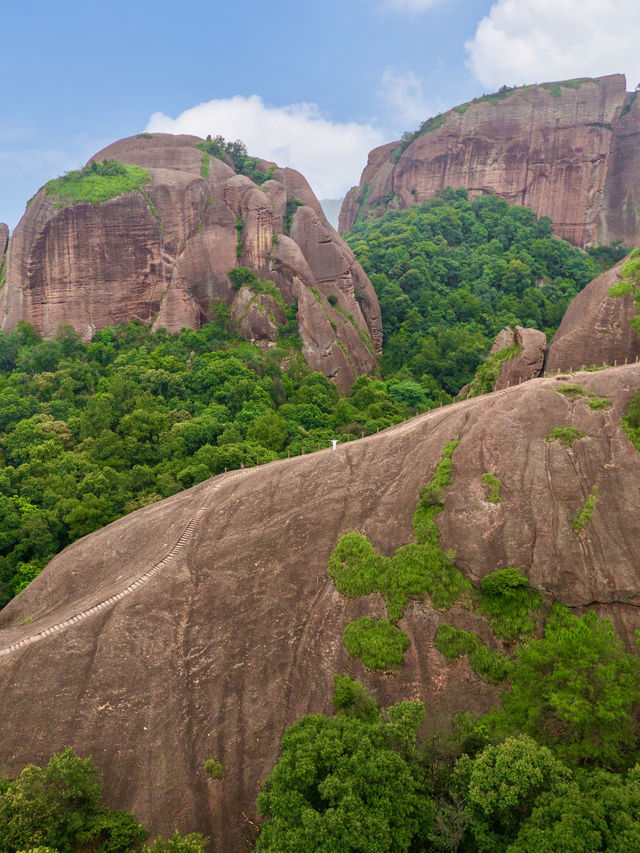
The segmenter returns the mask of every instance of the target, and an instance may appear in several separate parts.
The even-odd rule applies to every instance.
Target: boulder
[[[640,355],[640,336],[630,327],[630,321],[638,312],[631,294],[621,297],[609,296],[609,289],[621,279],[620,271],[627,258],[589,283],[574,299],[569,306],[558,329],[549,344],[545,367],[549,372],[568,371],[586,366],[612,365],[634,360]]]
[[[326,220],[321,207],[303,176],[291,169],[281,169],[264,162],[272,177],[259,187],[246,176],[235,173],[231,165],[198,149],[200,138],[190,135],[140,134],[109,145],[91,159],[97,162],[111,159],[148,170],[150,182],[101,203],[68,203],[40,189],[29,205],[12,238],[6,264],[6,284],[0,292],[0,329],[14,329],[19,319],[31,323],[39,334],[51,338],[62,323],[71,323],[87,341],[98,329],[136,319],[174,333],[184,327],[199,328],[209,317],[212,302],[237,303],[231,315],[238,331],[250,339],[273,340],[284,317],[276,301],[260,297],[249,305],[233,291],[227,272],[237,266],[249,267],[261,279],[271,279],[288,305],[303,288],[315,302],[312,290],[320,295],[325,312],[304,310],[299,322],[305,357],[316,369],[322,369],[346,392],[358,374],[375,374],[382,338],[380,310],[374,290],[350,249]],[[296,216],[291,238],[284,233],[287,198],[294,198],[304,205]],[[326,300],[333,293],[341,312]],[[278,250],[279,240],[288,247]],[[312,317],[322,326],[316,330]]]
[[[502,364],[493,390],[499,390],[535,378],[541,374],[543,369],[547,343],[545,334],[538,330],[516,326],[514,330],[502,330],[498,335],[491,350],[492,354],[510,346],[517,345],[522,349],[511,359]],[[497,345],[504,339],[504,345]]]

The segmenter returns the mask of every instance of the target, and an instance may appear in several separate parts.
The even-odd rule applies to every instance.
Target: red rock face
[[[14,329],[18,320],[29,322],[45,338],[54,335],[61,323],[70,323],[88,340],[97,329],[135,319],[175,332],[185,326],[198,329],[207,320],[213,299],[229,304],[242,334],[253,340],[274,340],[280,310],[273,312],[259,299],[249,312],[243,296],[234,292],[226,273],[238,265],[251,268],[262,278],[272,278],[288,304],[303,291],[315,301],[310,288],[315,289],[324,311],[312,312],[322,328],[317,328],[307,309],[310,300],[301,297],[300,330],[308,362],[332,378],[344,392],[359,374],[375,372],[382,341],[380,310],[372,286],[351,251],[325,219],[320,205],[304,178],[292,169],[279,169],[261,188],[215,157],[208,158],[206,179],[201,173],[203,157],[197,136],[143,135],[119,141],[95,154],[94,161],[109,159],[146,168],[153,178],[146,186],[103,203],[56,206],[56,200],[41,190],[33,199],[12,238],[6,266],[6,284],[0,292],[0,329]],[[288,196],[304,202],[295,215],[291,241],[284,233],[284,215]],[[347,320],[326,301],[332,293],[352,319]],[[280,258],[278,240],[291,245]],[[0,245],[7,242],[0,230]],[[234,298],[242,302],[233,308]]]
[[[400,145],[399,141],[372,151],[359,186],[347,194],[340,217],[340,231],[350,229],[358,217],[374,218],[390,208],[405,208],[425,200],[446,187],[466,187],[472,195],[492,191],[509,202],[524,205],[553,220],[555,233],[581,247],[620,240],[628,246],[640,241],[640,223],[636,209],[640,201],[640,99],[627,94],[624,75],[610,75],[574,86],[526,86],[495,102],[487,100],[449,111],[440,125],[416,138],[394,163],[393,151]]]
[[[622,364],[626,361],[635,361],[640,354],[640,336],[631,328],[630,319],[638,314],[632,294],[622,297],[609,297],[609,289],[621,279],[620,270],[627,258],[591,282],[574,299],[569,306],[558,329],[550,342],[544,368],[551,372],[579,369],[583,366],[594,366]]]
[[[343,649],[342,632],[348,621],[365,615],[383,618],[386,610],[379,595],[350,600],[338,593],[328,573],[328,560],[339,537],[349,530],[361,531],[386,555],[412,539],[411,521],[421,487],[431,480],[446,441],[461,439],[453,457],[453,482],[443,491],[444,509],[437,517],[441,547],[456,549],[458,566],[475,582],[497,568],[520,566],[549,602],[559,600],[579,612],[590,606],[613,619],[620,636],[631,645],[640,622],[637,540],[640,457],[623,432],[619,421],[640,385],[640,364],[574,377],[584,389],[612,399],[611,409],[591,411],[586,396],[571,400],[556,390],[565,380],[541,379],[434,411],[376,435],[329,450],[221,476],[123,518],[66,548],[0,615],[0,650],[82,612],[89,614],[64,630],[0,656],[0,776],[17,774],[29,761],[41,764],[70,744],[81,756],[92,754],[104,775],[108,804],[130,810],[155,834],[194,831],[210,833],[216,853],[245,850],[253,833],[243,814],[254,819],[257,790],[276,762],[283,729],[305,713],[331,713],[334,672],[360,679],[383,706],[407,698],[426,702],[432,729],[445,725],[455,710],[486,711],[499,700],[497,689],[475,677],[465,658],[448,665],[432,643],[442,621],[474,631],[494,645],[486,620],[459,606],[446,613],[433,609],[427,595],[410,603],[400,624],[411,640],[404,667],[398,674],[369,673]],[[598,479],[598,497],[588,528],[578,535],[571,524]],[[570,448],[544,439],[555,428],[570,425],[586,434]],[[500,480],[500,503],[489,503],[483,474],[491,472]],[[202,767],[208,757],[223,763],[223,780],[211,784]],[[92,611],[92,607],[137,583],[130,593]],[[176,554],[173,549],[192,519],[186,542]],[[137,580],[156,564],[161,568],[144,584]]]
[[[516,344],[520,346],[520,350],[514,358],[502,364],[495,386],[494,390],[500,390],[537,377],[541,374],[544,365],[546,349],[546,337],[543,332],[533,329],[516,326],[514,330],[503,330],[499,333],[491,350],[491,354]]]

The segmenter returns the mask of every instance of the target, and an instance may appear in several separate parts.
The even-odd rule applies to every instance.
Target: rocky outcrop
[[[382,339],[380,311],[373,288],[351,251],[328,223],[306,180],[299,173],[264,162],[264,170],[271,166],[272,178],[259,186],[221,160],[198,149],[199,137],[163,134],[142,134],[112,144],[91,158],[97,162],[110,159],[147,169],[152,181],[99,204],[68,204],[42,190],[35,194],[12,238],[6,266],[6,284],[0,293],[0,329],[11,329],[22,319],[46,337],[53,336],[61,323],[70,323],[88,340],[97,329],[135,319],[175,332],[186,326],[198,329],[208,318],[212,301],[221,300],[231,307],[236,329],[251,339],[273,341],[284,316],[260,296],[248,312],[247,294],[234,292],[226,272],[237,266],[249,267],[262,279],[271,279],[287,304],[304,292],[303,304],[318,298],[322,304],[321,330],[316,328],[304,308],[298,322],[308,363],[322,369],[346,392],[358,374],[375,372]],[[291,222],[291,239],[284,233],[287,200],[296,198],[299,204]]]
[[[9,230],[8,226],[4,223],[0,223],[0,269],[4,262],[9,240]]]
[[[638,314],[632,294],[619,297],[609,296],[609,289],[621,279],[620,271],[628,259],[624,260],[592,281],[575,298],[569,306],[558,329],[550,342],[544,369],[553,372],[579,369],[583,366],[594,366],[621,364],[627,361],[634,361],[640,354],[640,335],[631,328],[630,319]]]
[[[640,98],[627,93],[624,75],[611,75],[606,77],[522,87],[479,98],[426,122],[415,135],[372,151],[360,182],[345,198],[340,217],[340,231],[348,230],[358,219],[376,218],[389,209],[409,207],[428,199],[447,186],[467,188],[471,196],[491,191],[511,203],[524,205],[553,220],[555,234],[581,247],[618,241],[631,246],[640,241]]]
[[[485,711],[498,701],[497,689],[477,679],[464,658],[448,665],[432,643],[442,620],[490,636],[486,621],[462,607],[439,613],[425,597],[410,603],[400,624],[411,640],[404,667],[397,675],[369,673],[343,649],[342,632],[349,619],[386,614],[381,597],[348,599],[338,593],[328,573],[328,559],[339,537],[349,529],[364,533],[384,555],[412,540],[411,521],[421,487],[431,480],[446,441],[461,439],[453,457],[452,483],[443,492],[444,509],[437,517],[441,547],[455,549],[457,565],[476,583],[496,567],[521,566],[535,588],[581,612],[589,606],[610,617],[627,643],[640,626],[640,586],[637,569],[639,456],[621,428],[620,419],[640,385],[640,364],[576,376],[586,395],[571,399],[557,390],[565,380],[539,378],[507,390],[438,409],[382,433],[337,448],[218,477],[123,518],[66,548],[0,615],[0,651],[43,630],[46,636],[0,657],[0,776],[16,774],[29,761],[41,764],[69,744],[81,755],[91,754],[104,774],[108,804],[132,810],[154,834],[198,830],[213,836],[213,851],[241,851],[255,838],[243,814],[253,819],[258,784],[274,766],[283,729],[308,711],[330,713],[334,672],[360,678],[383,706],[405,698],[428,702],[428,725],[436,730],[457,710]],[[597,500],[587,529],[576,534],[571,523],[598,480]],[[573,426],[585,434],[570,448],[544,438],[557,427]],[[223,780],[211,782],[202,769],[207,757],[223,763]],[[500,503],[489,503],[483,475],[489,472],[499,481]],[[587,392],[611,399],[611,407],[593,411]],[[70,619],[65,631],[49,632],[49,627]],[[144,582],[137,581],[156,565],[159,569]]]
[[[495,385],[494,390],[499,390],[538,377],[542,372],[544,365],[546,349],[546,337],[544,333],[534,329],[516,326],[515,330],[509,329],[503,329],[498,335],[490,352],[490,356],[514,345],[521,347],[514,357],[502,363]]]

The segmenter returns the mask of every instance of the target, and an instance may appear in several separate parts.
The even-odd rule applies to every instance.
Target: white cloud
[[[391,68],[387,68],[383,74],[378,97],[384,105],[388,118],[387,123],[397,124],[405,129],[417,125],[439,109],[434,109],[434,105],[427,102],[423,90],[423,79],[411,71],[400,73]]]
[[[628,88],[633,88],[640,80],[640,52],[638,48],[638,33],[640,29],[640,5],[637,0],[528,0],[497,0],[478,25],[474,38],[465,44],[469,56],[468,65],[481,83],[488,87],[558,80],[586,76],[600,76],[613,73],[626,73]]]
[[[248,97],[238,96],[227,99],[215,99],[186,110],[174,119],[161,113],[152,114],[146,130],[152,132],[187,133],[203,136],[220,134],[228,140],[240,139],[244,141],[250,154],[297,169],[305,176],[319,198],[337,198],[358,181],[369,151],[384,141],[382,132],[370,124],[333,122],[322,115],[317,105],[310,103],[300,103],[276,108],[265,103],[258,95]]]

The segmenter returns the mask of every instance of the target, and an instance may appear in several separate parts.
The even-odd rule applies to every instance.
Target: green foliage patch
[[[44,189],[46,194],[58,199],[61,206],[85,202],[97,205],[121,194],[137,190],[143,185],[151,181],[151,174],[140,166],[122,164],[114,160],[108,160],[101,163],[92,162],[82,170],[70,172],[45,184]]]
[[[492,392],[499,376],[502,365],[512,360],[518,355],[522,348],[520,344],[516,344],[511,347],[506,348],[488,356],[478,368],[466,395],[467,399]]]
[[[563,384],[565,385],[560,385],[554,388],[555,391],[562,394],[567,397],[573,399],[580,397],[584,394],[584,389],[582,386],[575,384]]]
[[[572,446],[580,439],[586,437],[582,431],[574,427],[568,426],[562,427],[555,427],[551,433],[545,435],[545,441],[549,442],[556,441],[564,446]]]
[[[482,477],[483,483],[489,487],[487,498],[487,501],[491,503],[501,503],[500,491],[501,481],[496,475],[490,472],[486,472]]]
[[[572,521],[574,531],[579,534],[583,532],[589,524],[596,504],[598,491],[597,481],[592,488],[590,493],[581,509],[577,512]]]
[[[589,281],[620,258],[617,252],[591,256],[552,236],[551,220],[487,194],[469,201],[466,190],[447,190],[430,200],[403,210],[391,210],[367,222],[365,212],[345,238],[370,278],[380,302],[384,335],[381,367],[385,377],[420,383],[432,405],[450,401],[466,383],[471,382],[501,328],[520,326],[541,329],[549,337],[555,332],[570,301]]]
[[[488,648],[475,633],[456,628],[450,624],[444,623],[439,627],[435,637],[434,644],[440,653],[449,661],[466,655],[473,670],[478,676],[489,682],[497,682],[502,681],[509,676],[511,661],[505,656]]]
[[[360,696],[358,703],[348,703],[345,708],[337,701],[338,714],[330,718],[319,714],[303,717],[285,732],[278,761],[262,788],[257,802],[258,808],[265,818],[255,847],[258,853],[266,851],[321,851],[347,853],[366,851],[370,853],[410,853],[413,839],[429,825],[431,809],[421,784],[415,744],[418,729],[424,715],[421,703],[405,702],[389,707],[383,720],[374,701],[357,683],[340,679],[336,690]]]
[[[632,398],[626,413],[622,418],[621,423],[629,439],[637,450],[640,451],[640,392]]]
[[[400,669],[404,661],[404,654],[409,645],[409,641],[405,632],[387,620],[374,619],[370,617],[363,617],[349,623],[343,631],[343,639],[345,647],[352,656],[360,658],[364,666],[369,669],[387,671],[393,669]]]
[[[535,624],[531,614],[542,605],[542,597],[539,592],[530,588],[527,577],[518,568],[508,567],[487,574],[482,580],[478,597],[478,610],[489,618],[491,627],[495,635],[504,640],[510,641],[534,632]]]
[[[290,234],[293,217],[299,207],[304,206],[305,203],[294,197],[288,197],[286,203],[285,211],[283,219],[284,231],[286,235]]]

